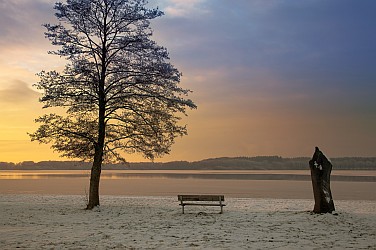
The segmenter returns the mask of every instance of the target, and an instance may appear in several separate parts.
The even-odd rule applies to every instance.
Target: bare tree
[[[195,104],[186,97],[190,91],[178,86],[182,74],[170,63],[167,50],[151,40],[152,32],[150,25],[151,20],[164,14],[159,10],[146,8],[146,0],[68,0],[64,3],[55,3],[56,16],[59,23],[55,25],[49,24],[44,25],[47,30],[45,34],[52,44],[58,46],[58,50],[48,52],[63,57],[68,61],[63,72],[52,71],[39,73],[40,80],[35,86],[44,93],[40,100],[44,104],[44,108],[60,107],[64,109],[63,115],[54,113],[41,116],[35,121],[41,124],[37,131],[30,135],[32,140],[52,144],[52,148],[64,157],[77,158],[93,162],[91,171],[88,210],[99,205],[99,186],[102,164],[104,162],[124,161],[122,153],[142,153],[145,158],[153,159],[168,153],[176,137],[187,134],[186,127],[178,124],[181,116],[189,108],[196,108]]]

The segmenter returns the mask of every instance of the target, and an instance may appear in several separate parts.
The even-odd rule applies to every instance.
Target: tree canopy
[[[193,101],[183,98],[190,92],[178,86],[181,74],[169,61],[168,51],[151,40],[152,31],[149,25],[151,20],[164,14],[159,9],[146,9],[144,0],[68,0],[66,4],[56,3],[55,8],[59,24],[49,24],[43,25],[47,28],[46,37],[60,49],[49,53],[64,57],[69,61],[63,72],[52,71],[39,73],[40,82],[35,85],[44,92],[41,100],[45,107],[66,107],[66,115],[48,114],[36,120],[42,124],[36,132],[31,135],[32,139],[47,143],[52,143],[52,148],[66,157],[78,158],[89,160],[93,158],[98,141],[98,123],[103,122],[105,127],[104,158],[109,161],[122,159],[120,152],[133,153],[138,152],[150,159],[168,153],[175,137],[185,135],[187,131],[185,126],[177,125],[180,118],[177,113],[185,113],[186,107],[195,108]]]
[[[53,149],[66,157],[77,158],[93,161],[91,173],[88,210],[99,205],[99,184],[102,165],[103,161],[113,162],[124,161],[123,153],[142,153],[146,158],[153,159],[168,153],[176,137],[185,135],[188,131],[184,125],[178,125],[187,108],[196,108],[195,104],[187,97],[189,91],[179,86],[181,74],[170,62],[167,50],[152,40],[151,20],[164,15],[158,8],[148,9],[144,0],[68,0],[64,3],[56,2],[55,7],[58,24],[45,24],[46,36],[58,49],[49,53],[68,59],[63,72],[51,71],[43,71],[39,74],[40,80],[35,86],[44,93],[40,100],[44,104],[44,108],[61,107],[66,111],[64,115],[54,113],[44,115],[35,121],[42,124],[30,138],[43,143],[51,143]]]

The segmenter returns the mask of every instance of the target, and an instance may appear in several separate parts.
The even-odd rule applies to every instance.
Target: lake
[[[228,197],[247,198],[275,198],[298,199],[313,199],[312,187],[309,170],[283,170],[279,171],[271,170],[229,171],[163,170],[102,170],[100,193],[104,195],[147,196],[174,196],[178,194],[223,194]],[[86,196],[88,191],[90,171],[74,170],[61,170],[39,171],[32,170],[28,171],[0,171],[0,194],[69,194]],[[376,200],[376,171],[365,171],[339,170],[332,172],[331,183],[333,198],[340,200]]]

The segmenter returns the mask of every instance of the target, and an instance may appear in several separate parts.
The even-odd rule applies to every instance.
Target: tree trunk
[[[99,187],[101,171],[102,163],[103,159],[104,137],[105,137],[104,132],[104,124],[103,122],[103,126],[99,125],[99,141],[100,143],[96,146],[93,164],[91,171],[90,185],[89,194],[89,201],[86,209],[90,210],[94,208],[95,207],[100,205],[99,198]]]
[[[100,105],[99,113],[98,132],[98,141],[95,147],[95,151],[93,165],[91,171],[90,185],[89,196],[89,201],[86,209],[91,210],[96,206],[100,206],[99,197],[99,186],[100,180],[101,170],[103,159],[104,148],[105,134],[105,110],[104,105]],[[104,103],[104,101],[101,102]]]
[[[99,97],[98,102],[98,140],[95,149],[94,160],[91,172],[89,202],[86,209],[92,209],[96,206],[100,206],[99,199],[99,185],[104,152],[106,124],[105,119],[106,107],[106,103],[105,84],[106,78],[107,52],[108,52],[107,47],[107,15],[105,14],[103,22],[103,37],[101,57],[101,66],[100,77],[98,83],[98,93]],[[105,0],[106,9],[107,11],[107,3]]]
[[[315,152],[312,158],[309,162],[311,173],[311,177],[313,189],[315,203],[313,211],[315,213],[330,213],[336,210],[335,209],[331,191],[330,186],[330,176],[332,168],[332,164],[330,162],[320,150],[316,146]]]
[[[101,162],[94,162],[91,171],[90,185],[89,194],[89,201],[86,209],[90,210],[94,208],[95,207],[100,205],[99,198],[99,187],[101,171]]]

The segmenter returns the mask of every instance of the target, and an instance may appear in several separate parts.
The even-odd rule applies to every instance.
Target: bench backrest
[[[181,201],[224,201],[224,195],[178,195],[178,200]]]

